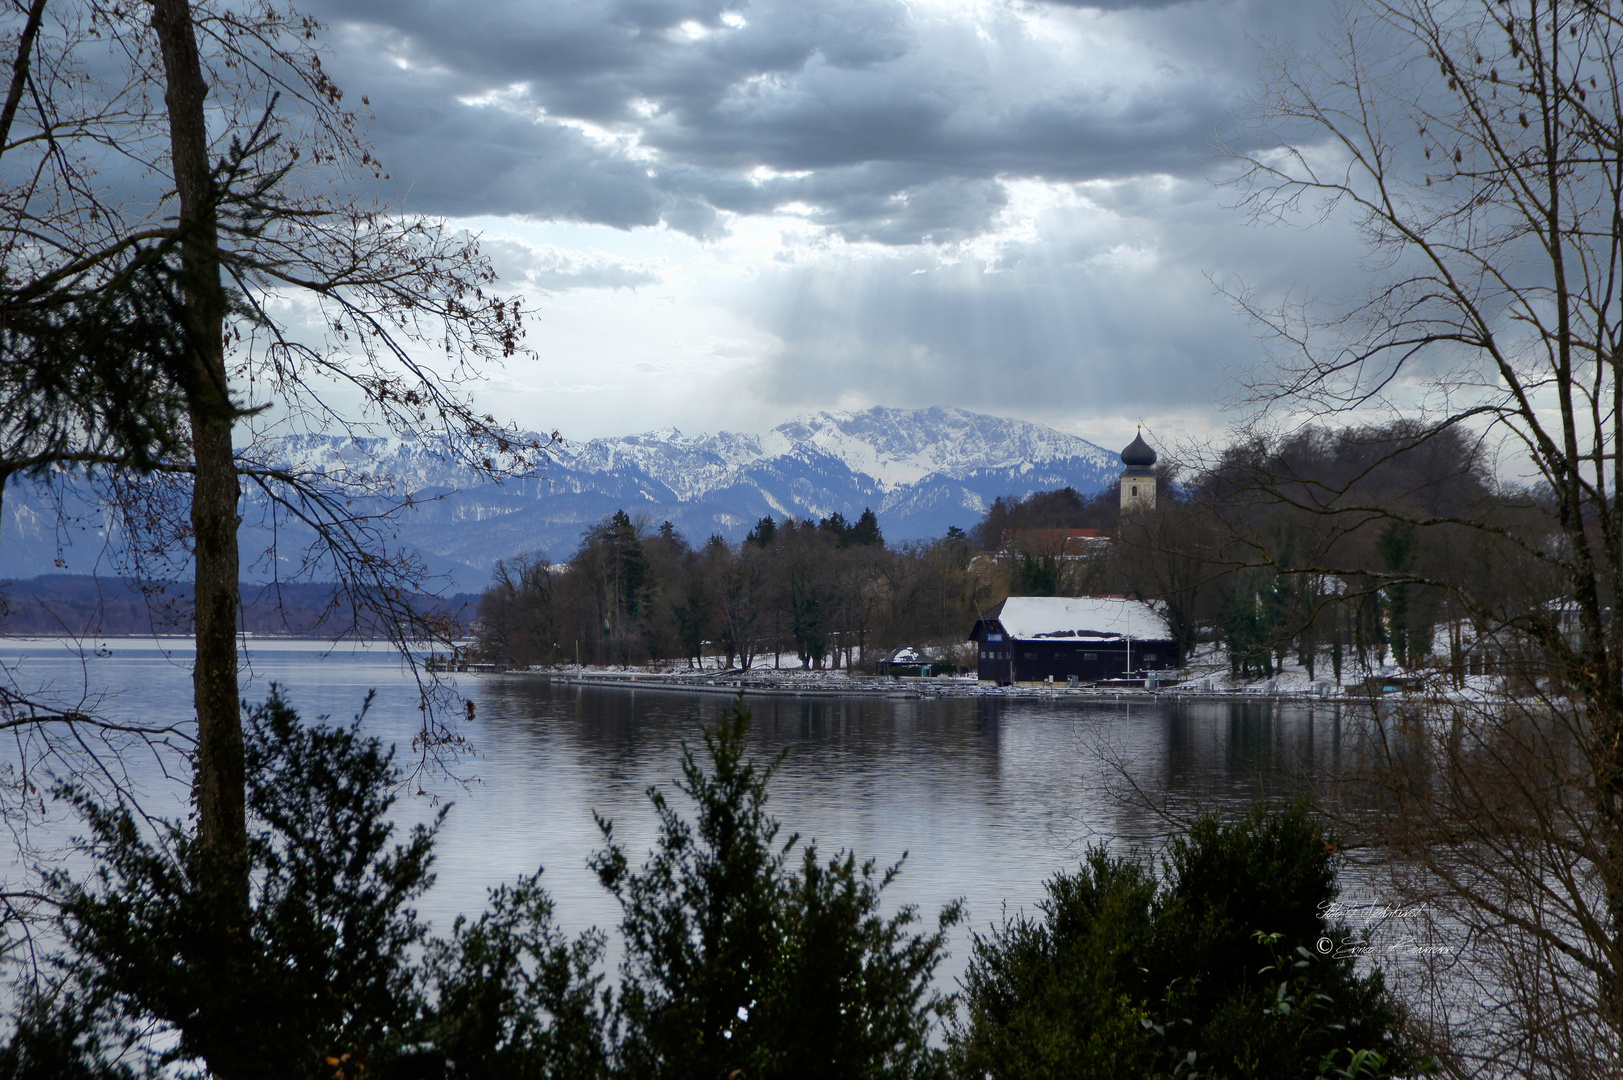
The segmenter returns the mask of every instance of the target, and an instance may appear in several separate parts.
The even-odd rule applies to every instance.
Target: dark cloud
[[[1152,197],[1130,183],[1098,192],[1092,205],[1048,210],[1036,235],[1004,246],[994,258],[943,265],[928,257],[787,268],[762,281],[750,304],[753,316],[783,347],[759,368],[752,390],[767,400],[805,407],[883,403],[913,406],[944,400],[983,411],[1066,422],[1080,418],[1202,412],[1235,392],[1232,378],[1263,363],[1268,345],[1219,288],[1243,277],[1256,302],[1272,305],[1297,286],[1305,236],[1293,230],[1250,231],[1238,217],[1214,214],[1209,190],[1197,182],[1166,186]],[[1358,256],[1363,244],[1355,228],[1345,224],[1318,230],[1312,238],[1316,293],[1328,299],[1355,293],[1363,283]],[[1112,191],[1137,193],[1111,200]]]
[[[329,0],[325,14],[341,31],[334,67],[345,88],[369,94],[379,118],[375,136],[384,159],[411,188],[412,205],[431,212],[511,214],[630,227],[660,222],[702,238],[717,230],[716,210],[756,214],[797,202],[814,208],[813,219],[846,238],[900,245],[970,237],[986,229],[1006,200],[1003,183],[1023,176],[1070,182],[1159,173],[1198,176],[1203,152],[1252,73],[1230,62],[1245,38],[1234,17],[1279,0],[1192,0],[1184,5],[1095,3],[1130,21],[1146,59],[1114,74],[1094,73],[1028,31],[1012,7],[978,28],[920,14],[898,0],[635,0],[451,5],[437,0]],[[1159,53],[1144,41],[1172,43]]]
[[[407,105],[396,99],[380,105],[375,133],[382,159],[408,186],[408,206],[417,211],[452,215],[521,214],[540,218],[591,221],[623,228],[657,224],[668,198],[646,177],[646,167],[595,145],[578,131],[559,125],[527,121],[496,108],[437,109]]]

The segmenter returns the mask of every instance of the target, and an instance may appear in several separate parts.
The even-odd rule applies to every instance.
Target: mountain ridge
[[[821,518],[838,511],[850,518],[871,507],[889,541],[939,537],[951,524],[968,529],[996,497],[1071,486],[1086,494],[1113,486],[1120,471],[1119,456],[1086,440],[1036,423],[939,406],[926,409],[873,408],[856,412],[828,411],[800,416],[759,435],[733,432],[687,435],[674,428],[558,445],[536,476],[490,484],[452,460],[443,444],[382,438],[300,434],[267,441],[256,447],[255,458],[332,473],[351,470],[391,478],[394,491],[416,504],[397,519],[398,540],[419,550],[435,571],[449,576],[456,588],[480,588],[495,561],[525,551],[541,551],[556,562],[570,556],[584,530],[619,508],[654,525],[668,519],[696,545],[714,533],[736,542],[763,516]],[[18,554],[24,532],[44,541],[43,500],[8,491],[0,552],[0,575],[24,578],[51,571],[56,551]],[[116,556],[116,529],[104,524],[93,532]],[[258,539],[244,526],[244,564]],[[68,567],[83,573],[83,551]]]

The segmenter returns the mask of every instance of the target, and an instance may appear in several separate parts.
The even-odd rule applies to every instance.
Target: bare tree
[[[385,550],[375,502],[359,515],[350,508],[356,494],[382,495],[384,485],[365,473],[333,476],[266,458],[258,438],[279,431],[326,429],[436,437],[480,472],[527,467],[540,451],[474,408],[465,388],[482,366],[520,348],[520,310],[493,291],[494,275],[473,241],[361,194],[389,181],[320,61],[319,24],[272,0],[145,0],[34,0],[7,4],[0,21],[13,70],[0,124],[0,261],[6,292],[2,332],[26,333],[30,360],[74,355],[50,330],[81,331],[96,305],[145,303],[146,347],[107,353],[103,379],[82,379],[65,394],[8,361],[0,440],[6,471],[55,463],[88,469],[118,485],[143,474],[181,494],[160,504],[183,508],[184,516],[145,521],[126,505],[123,527],[161,531],[147,549],[178,551],[194,580],[196,749],[193,758],[199,839],[218,856],[222,894],[246,902],[244,786],[236,639],[241,571],[237,537],[243,481],[318,538],[308,566],[339,577],[350,603],[382,608],[401,641],[424,628],[407,599],[423,571],[406,553]],[[131,383],[153,386],[144,410],[117,409],[119,388]],[[294,296],[312,313],[305,325],[286,324],[277,313]],[[42,402],[59,411],[30,429],[28,409]]]
[[[1284,50],[1257,110],[1256,140],[1236,149],[1245,204],[1264,222],[1299,222],[1350,214],[1372,253],[1370,290],[1346,303],[1272,303],[1252,293],[1238,298],[1276,337],[1274,361],[1251,382],[1252,400],[1280,418],[1382,410],[1412,418],[1409,449],[1460,434],[1504,448],[1512,472],[1532,471],[1538,480],[1515,513],[1481,516],[1466,508],[1363,499],[1354,484],[1258,483],[1273,499],[1335,522],[1338,535],[1304,571],[1343,572],[1346,552],[1396,526],[1427,535],[1471,533],[1498,570],[1487,576],[1395,558],[1362,574],[1389,595],[1396,586],[1423,588],[1488,640],[1537,660],[1517,695],[1387,740],[1376,771],[1385,813],[1351,817],[1418,871],[1415,884],[1449,911],[1447,927],[1475,943],[1477,985],[1439,1011],[1433,1047],[1453,1075],[1616,1076],[1623,1045],[1623,620],[1612,617],[1623,586],[1623,368],[1623,15],[1599,0],[1367,0],[1348,9],[1335,37],[1311,54]]]
[[[1161,601],[1165,617],[1177,640],[1181,656],[1190,656],[1196,644],[1199,625],[1212,621],[1216,578],[1222,574],[1223,555],[1218,549],[1219,537],[1215,521],[1204,506],[1192,506],[1167,499],[1152,512],[1123,516],[1114,554],[1115,569],[1130,593],[1144,599]]]

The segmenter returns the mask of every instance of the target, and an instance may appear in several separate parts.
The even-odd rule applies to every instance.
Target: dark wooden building
[[[969,637],[978,644],[978,672],[980,680],[1004,685],[1067,684],[1072,677],[1083,684],[1180,667],[1183,663],[1176,641],[1160,612],[1149,603],[1110,597],[1010,597],[986,612],[976,623]]]

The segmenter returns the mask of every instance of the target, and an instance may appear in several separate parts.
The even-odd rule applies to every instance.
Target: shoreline
[[[571,686],[597,686],[728,695],[767,695],[797,697],[870,697],[884,699],[990,698],[1089,701],[1139,701],[1265,702],[1332,706],[1367,705],[1369,700],[1345,694],[1332,696],[1293,691],[1204,690],[1169,688],[1156,690],[1120,688],[1003,686],[960,677],[876,676],[852,676],[798,671],[767,674],[761,672],[673,673],[645,672],[577,672],[511,670],[463,672],[468,674],[537,679]]]
[[[1266,684],[1206,689],[1197,684],[1227,674],[1220,669],[1201,670],[1179,684],[1153,690],[1127,687],[1070,687],[1062,685],[999,685],[962,676],[928,676],[851,675],[841,670],[814,671],[798,668],[640,670],[592,668],[505,668],[483,662],[437,668],[431,660],[436,643],[414,643],[413,651],[429,673],[528,678],[579,686],[612,686],[707,694],[819,697],[868,697],[897,700],[950,698],[975,699],[1155,702],[1168,701],[1227,703],[1261,702],[1330,707],[1413,704],[1478,707],[1495,703],[1491,696],[1404,692],[1372,697],[1357,686],[1339,686],[1332,694],[1292,686],[1266,690]],[[186,652],[194,643],[189,635],[103,635],[79,640],[50,635],[0,635],[0,648],[33,645],[55,645],[93,651],[130,646],[133,641],[161,652]],[[330,652],[391,650],[397,647],[383,639],[331,639],[291,636],[250,636],[240,644],[249,650]]]

